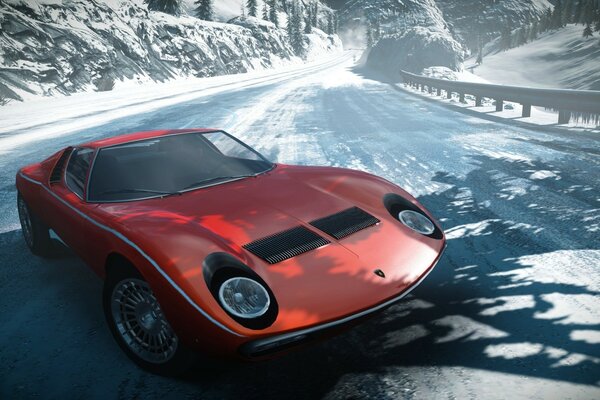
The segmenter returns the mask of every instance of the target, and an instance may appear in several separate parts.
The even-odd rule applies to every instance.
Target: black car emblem
[[[385,278],[385,273],[380,269],[376,269],[374,272],[376,275],[382,278]]]

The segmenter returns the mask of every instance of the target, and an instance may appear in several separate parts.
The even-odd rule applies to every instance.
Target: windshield
[[[273,165],[261,155],[235,138],[221,131],[205,133],[188,133],[163,136],[100,149],[93,164],[88,191],[88,200],[92,202],[113,202],[137,200],[176,194],[195,189],[263,173],[271,169]]]

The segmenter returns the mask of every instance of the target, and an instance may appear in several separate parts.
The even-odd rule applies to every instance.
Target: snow
[[[438,103],[394,87],[354,67],[355,53],[347,52],[306,65],[289,66],[277,71],[157,83],[100,93],[83,93],[67,97],[12,104],[0,108],[0,275],[0,312],[3,317],[3,333],[0,337],[0,397],[103,398],[113,397],[158,399],[179,398],[376,398],[545,398],[600,399],[597,331],[600,324],[600,250],[597,238],[600,213],[598,182],[591,178],[600,175],[599,138],[576,132],[545,132],[468,116]],[[188,378],[175,380],[149,375],[132,364],[115,345],[104,322],[100,298],[103,285],[76,256],[44,261],[29,254],[21,236],[15,204],[14,177],[19,167],[40,160],[65,146],[128,132],[150,129],[197,127],[223,127],[276,162],[354,167],[380,176],[409,190],[438,218],[451,239],[439,265],[407,299],[343,335],[273,361],[198,372]]]
[[[583,25],[570,24],[561,29],[543,34],[539,39],[516,48],[491,54],[484,57],[483,64],[474,68],[473,73],[491,82],[510,85],[549,88],[584,89],[600,90],[600,43],[597,35],[586,39],[582,37]],[[465,65],[475,65],[474,59],[465,61]]]
[[[122,84],[144,84],[150,81],[163,81],[180,78],[213,76],[261,70],[314,60],[319,57],[341,51],[343,46],[336,35],[329,36],[317,29],[305,37],[307,56],[302,59],[296,56],[288,43],[286,31],[258,18],[235,18],[227,23],[203,21],[189,15],[174,16],[158,12],[149,12],[141,0],[122,0],[91,2],[84,0],[72,0],[59,7],[52,2],[33,3],[11,0],[0,12],[5,34],[0,37],[0,105],[12,100],[26,100],[39,96],[60,96],[82,91],[103,91]]]

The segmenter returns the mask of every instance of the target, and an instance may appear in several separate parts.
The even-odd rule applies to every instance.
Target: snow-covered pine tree
[[[305,7],[306,13],[305,17],[304,33],[309,34],[312,32],[312,20],[313,22],[312,14],[312,10],[313,12],[310,2],[306,8]]]
[[[596,32],[600,32],[600,19],[597,21],[596,22],[594,28],[594,29]]]
[[[512,31],[510,27],[506,26],[502,29],[501,34],[501,46],[503,50],[507,50],[511,48],[512,48]]]
[[[312,20],[311,23],[313,27],[318,28],[319,28],[318,23],[319,18],[318,17],[319,9],[319,5],[318,1],[314,1],[316,2],[313,2],[313,8],[311,16],[312,16]]]
[[[283,11],[287,14],[289,13],[289,7],[288,0],[281,0],[281,7]],[[275,0],[278,1],[280,0]]]
[[[266,21],[269,21],[269,8],[267,4],[267,1],[263,0],[263,6],[262,15],[262,19]]]
[[[269,20],[277,26],[279,26],[278,4],[278,0],[269,0]]]
[[[546,31],[550,29],[551,29],[552,19],[552,11],[549,7],[542,18],[544,30],[542,31]]]
[[[197,0],[193,3],[197,6],[195,12],[196,17],[203,20],[212,21],[214,16],[213,9],[213,0]]]
[[[537,39],[538,35],[538,28],[539,30],[538,22],[536,19],[531,26],[529,33],[529,40],[532,41]]]
[[[258,7],[257,0],[247,0],[246,5],[248,11],[248,15],[253,17],[257,17],[258,13]]]
[[[173,15],[179,15],[181,11],[181,0],[145,0],[149,10],[162,12]]]
[[[591,26],[592,25],[587,24],[584,29],[583,32],[583,36],[584,38],[588,38],[592,36],[593,36],[593,32]]]
[[[368,20],[367,22],[366,41],[367,48],[372,48],[374,44],[373,30],[370,22]]]
[[[294,1],[288,8],[290,12],[288,19],[288,28],[287,26],[289,40],[292,47],[295,53],[300,56],[304,53],[304,41],[302,33],[302,11],[299,4],[298,0],[294,0]]]
[[[329,12],[327,15],[327,32],[329,35],[333,35],[334,33],[335,28],[334,17],[332,12]]]
[[[373,30],[374,42],[377,43],[381,38],[381,25],[379,17],[377,17],[375,21]]]
[[[522,26],[517,32],[517,38],[516,42],[517,46],[520,46],[526,44],[528,41],[528,33],[526,27]]]

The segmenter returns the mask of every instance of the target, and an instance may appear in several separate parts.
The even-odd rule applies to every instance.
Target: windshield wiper
[[[239,179],[258,176],[256,175],[258,174],[247,174],[249,175],[227,176],[221,176],[209,178],[196,182],[193,183],[189,185],[178,191],[180,194],[185,191],[188,190],[195,188],[198,188],[207,183],[213,182],[214,181],[230,179]]]
[[[181,195],[180,191],[165,191],[157,190],[143,189],[134,188],[130,189],[120,189],[105,191],[100,194],[102,195],[113,194],[136,193],[148,193],[162,195],[166,196],[177,195]]]

